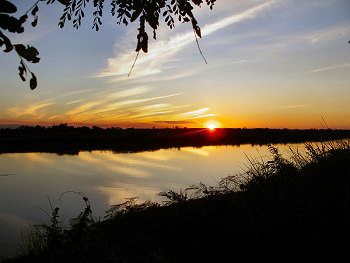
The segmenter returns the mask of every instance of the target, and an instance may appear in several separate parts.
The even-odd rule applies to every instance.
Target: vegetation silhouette
[[[206,128],[193,128],[137,129],[131,128],[123,129],[116,127],[102,129],[96,125],[91,128],[85,126],[81,127],[70,126],[66,123],[49,127],[38,126],[24,126],[14,129],[6,128],[0,130],[0,153],[31,152],[48,152],[60,154],[77,154],[81,151],[104,150],[110,150],[116,152],[128,152],[151,151],[166,148],[175,148],[189,146],[194,147],[198,147],[214,145],[237,145],[246,144],[259,145],[293,143],[301,143],[311,141],[320,141],[350,138],[350,130],[314,129],[305,130],[277,129],[266,129],[259,128],[255,129],[227,128],[211,130]]]
[[[231,176],[224,179],[215,187],[208,187],[203,184],[192,186],[180,192],[171,191],[159,193],[170,200],[162,204],[149,201],[138,205],[135,198],[128,199],[125,203],[113,206],[107,211],[106,220],[96,222],[88,221],[92,212],[88,203],[71,228],[64,229],[59,226],[58,208],[53,209],[50,225],[38,227],[29,233],[22,254],[4,262],[235,262],[284,262],[328,260],[334,262],[349,262],[348,248],[350,232],[349,222],[350,218],[349,186],[350,180],[350,142],[326,142],[316,145],[306,144],[307,152],[306,156],[294,151],[292,161],[284,159],[274,147],[269,147],[273,159],[267,162],[251,160],[251,166],[244,175],[245,180],[240,176]],[[77,224],[84,225],[78,232]]]
[[[175,22],[174,18],[183,23],[191,22],[197,44],[201,55],[205,59],[199,47],[197,37],[201,37],[201,30],[195,17],[192,11],[195,6],[201,7],[204,0],[154,0],[150,1],[136,0],[109,0],[111,7],[111,15],[117,17],[117,24],[124,24],[126,27],[129,23],[138,22],[139,24],[137,39],[137,45],[135,50],[137,54],[134,65],[141,50],[146,53],[148,52],[148,41],[149,37],[147,31],[149,27],[155,40],[157,36],[156,32],[160,23],[160,16],[164,17],[164,23],[172,30],[175,26]],[[84,11],[91,1],[95,10],[91,15],[94,17],[92,29],[98,31],[102,23],[102,18],[105,5],[107,1],[103,0],[58,0],[58,2],[64,5],[63,13],[58,24],[60,28],[64,27],[67,21],[72,21],[74,28],[79,28],[85,15]],[[39,3],[46,2],[47,5],[53,4],[56,0],[35,0],[33,5],[18,19],[12,15],[17,11],[17,6],[6,0],[0,0],[0,28],[9,32],[20,34],[24,32],[24,25],[28,18],[29,13],[33,19],[31,23],[32,27],[36,27],[38,20]],[[39,52],[35,47],[21,44],[12,44],[11,39],[0,30],[0,45],[5,47],[3,51],[7,53],[15,50],[20,59],[19,74],[20,78],[25,82],[28,71],[31,74],[30,85],[31,90],[37,88],[37,79],[34,73],[30,70],[25,61],[32,63],[38,63],[40,59],[38,58]],[[205,3],[212,9],[217,0],[205,0]]]

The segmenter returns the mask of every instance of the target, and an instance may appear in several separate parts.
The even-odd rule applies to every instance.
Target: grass
[[[128,199],[125,203],[113,206],[107,211],[106,218],[102,221],[96,223],[91,216],[91,209],[87,198],[82,196],[86,205],[84,211],[72,221],[69,229],[64,229],[60,226],[58,208],[52,210],[51,221],[49,225],[33,227],[24,244],[21,254],[6,262],[235,262],[254,262],[261,261],[284,262],[330,260],[337,262],[349,262],[348,248],[350,233],[350,195],[349,191],[350,173],[350,146],[348,142],[339,141],[316,144],[306,144],[307,153],[304,155],[292,150],[292,158],[288,160],[282,157],[276,148],[269,146],[273,158],[269,161],[249,159],[250,164],[246,174],[224,178],[216,187],[209,187],[203,184],[195,185],[179,192],[171,191],[159,193],[169,200],[161,204],[149,201],[138,205],[135,198]]]

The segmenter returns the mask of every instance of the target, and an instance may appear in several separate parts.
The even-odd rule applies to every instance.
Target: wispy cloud
[[[151,44],[149,49],[153,52],[146,54],[142,54],[137,61],[136,69],[133,74],[133,78],[142,77],[162,72],[162,65],[166,62],[168,62],[173,55],[183,49],[187,45],[194,41],[194,35],[192,31],[186,33],[177,35],[166,41],[157,41]],[[254,18],[266,11],[280,1],[272,0],[251,8],[238,14],[233,15],[206,26],[203,27],[202,32],[202,36],[207,36],[230,25]],[[125,78],[129,72],[136,55],[134,51],[131,51],[106,60],[108,65],[105,70],[96,75],[96,77],[118,77],[114,79],[119,81]]]
[[[200,118],[216,116],[216,114],[212,113],[206,113],[212,109],[206,108],[202,108],[200,109],[180,114],[179,117],[185,119],[196,119]]]
[[[107,117],[108,115],[112,114],[114,117],[118,115],[115,111],[122,109],[125,109],[120,114],[121,114],[128,118],[132,117],[126,113],[131,110],[134,105],[146,102],[168,98],[180,95],[181,93],[171,94],[170,95],[147,98],[124,100],[114,102],[104,103],[100,101],[94,102],[90,102],[80,106],[68,112],[67,111],[67,115],[74,117],[75,115],[80,114],[79,118],[81,119],[84,115],[88,118],[92,118],[100,116],[102,114],[104,115],[103,118]],[[144,106],[144,114],[148,111],[149,114],[152,107],[149,105],[147,110]],[[118,117],[122,117],[121,115]],[[132,116],[135,117],[137,116]]]
[[[209,35],[214,32],[221,29],[233,24],[249,19],[253,19],[255,18],[263,12],[270,8],[274,5],[280,1],[275,0],[273,1],[269,1],[258,5],[240,13],[226,18],[204,27],[203,32],[204,35]]]
[[[326,71],[329,71],[343,68],[350,67],[350,63],[348,64],[334,65],[332,66],[319,68],[308,72],[309,73],[314,73]]]
[[[29,116],[31,117],[38,118],[44,115],[45,113],[44,107],[45,108],[55,103],[51,102],[44,102],[46,103],[36,104],[31,104],[27,106],[16,107],[12,107],[8,109],[7,110],[7,114],[8,114],[13,117],[17,118],[25,116]]]
[[[65,93],[57,97],[60,98],[71,97],[75,95],[80,95],[86,93],[92,92],[94,90],[92,89],[86,89],[82,90],[78,90]]]
[[[193,119],[197,119],[201,118],[210,117],[216,116],[216,114],[204,114],[206,115],[201,115],[190,118]]]
[[[71,101],[66,103],[66,105],[69,105],[78,103],[82,101],[83,101],[83,99],[79,99],[77,100]]]
[[[344,25],[339,25],[329,28],[322,29],[304,36],[302,38],[307,40],[313,44],[314,44],[325,41],[329,41],[342,38],[348,36],[350,32],[350,25],[348,24],[342,24]]]
[[[28,30],[32,32],[28,33],[26,29],[25,34],[13,34],[13,38],[11,35],[11,39],[12,43],[24,43],[24,44],[36,42],[38,40],[39,40],[45,36],[54,32],[58,30],[57,27],[53,26],[49,28],[45,28],[41,26],[38,26],[37,30]]]
[[[48,120],[71,122],[86,122],[99,124],[104,123],[131,121],[146,121],[153,122],[154,120],[161,121],[187,121],[193,119],[197,119],[216,116],[210,108],[203,108],[195,110],[194,105],[185,105],[170,103],[169,99],[183,94],[168,92],[164,95],[146,94],[154,89],[144,85],[125,89],[120,91],[112,91],[112,89],[105,89],[98,91],[90,89],[80,90],[62,94],[53,100],[22,107],[15,107],[8,109],[7,113],[14,117],[18,117],[29,115],[36,118],[44,116]],[[186,33],[180,33],[167,40],[151,42],[150,47],[151,52],[148,54],[140,54],[132,79],[126,78],[136,54],[132,49],[129,53],[124,51],[115,57],[111,58],[107,60],[108,67],[95,77],[110,77],[109,80],[119,81],[128,80],[127,85],[134,84],[139,77],[149,76],[155,80],[171,80],[190,76],[196,73],[197,70],[185,71],[181,69],[170,75],[164,74],[159,77],[153,74],[162,72],[166,68],[164,64],[170,61],[174,61],[173,56],[191,43],[194,43],[194,35],[192,30]],[[219,30],[229,26],[246,20],[253,19],[267,11],[281,0],[271,0],[202,27],[202,36],[208,36]],[[59,113],[46,111],[47,107],[55,103],[62,107],[62,100],[65,108]],[[246,60],[240,60],[238,63],[246,62]]]
[[[188,117],[197,116],[201,114],[210,110],[209,108],[203,108],[201,109],[189,112],[183,113],[183,116]]]
[[[79,114],[95,111],[95,113],[100,113],[104,111],[113,110],[112,105],[114,105],[116,110],[116,105],[119,104],[119,106],[129,104],[126,102],[131,100],[123,100],[123,99],[134,96],[141,95],[151,90],[149,87],[132,87],[134,88],[125,89],[120,91],[104,94],[107,92],[103,92],[95,94],[93,101],[90,101],[80,104],[66,112],[67,115],[71,115],[73,116]]]
[[[158,121],[164,118],[170,119],[174,115],[189,107],[188,105],[173,105],[169,100],[176,96],[180,96],[183,93],[177,93],[167,94],[160,96],[152,96],[153,88],[146,86],[137,86],[117,91],[111,92],[111,89],[94,92],[93,96],[87,97],[81,99],[69,101],[65,103],[66,109],[59,114],[46,115],[46,118],[52,121],[61,121],[73,123],[87,123],[104,124],[117,122],[121,123],[133,121],[146,121],[151,124],[155,117]],[[22,109],[11,109],[12,116]]]
[[[178,103],[174,105],[171,101],[175,97],[182,95],[182,93],[167,94],[162,96],[151,96],[152,87],[134,87],[106,95],[104,91],[96,94],[93,99],[69,102],[68,109],[60,115],[55,115],[50,119],[59,120],[65,120],[69,122],[80,123],[86,122],[100,124],[115,123],[140,122],[148,122],[151,126],[152,123],[167,124],[195,124],[191,119],[195,119],[216,116],[209,107],[193,110],[193,105],[187,105]]]
[[[298,105],[294,105],[282,106],[279,108],[284,109],[290,109],[299,108],[308,107],[311,105],[307,104],[302,104]]]
[[[186,124],[195,124],[195,122],[191,121],[154,121],[154,123],[158,123],[171,124],[177,125]]]

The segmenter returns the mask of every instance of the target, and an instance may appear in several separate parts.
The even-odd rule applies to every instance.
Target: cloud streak
[[[339,69],[346,68],[346,67],[350,67],[350,62],[349,64],[345,64],[337,65],[326,67],[316,69],[308,72],[309,73],[315,73],[319,72],[328,71]]]
[[[167,124],[179,125],[184,124],[196,124],[195,122],[191,121],[154,121],[154,123]]]
[[[177,35],[166,41],[158,41],[151,45],[149,55],[142,54],[139,58],[136,65],[132,76],[134,78],[142,77],[162,72],[162,64],[170,60],[170,57],[181,50],[187,45],[194,41],[194,36],[192,31],[186,33]],[[249,19],[253,19],[276,4],[281,1],[273,0],[264,3],[251,8],[238,14],[233,15],[206,26],[203,27],[202,32],[202,36],[207,36],[217,31],[226,27]],[[109,58],[107,61],[108,66],[105,70],[96,75],[96,77],[118,77],[114,79],[117,81],[124,79],[129,72],[135,57],[135,51],[130,51],[130,52],[119,55],[113,58]]]
[[[328,28],[316,31],[305,36],[303,38],[307,40],[313,44],[316,44],[320,42],[329,41],[338,39],[349,36],[350,30],[350,26],[347,24],[343,25],[336,26],[332,28]]]
[[[285,106],[279,107],[282,109],[292,109],[299,108],[308,107],[311,105],[305,104],[301,104],[299,105],[295,105]]]
[[[29,116],[37,118],[39,118],[44,115],[45,111],[44,108],[45,108],[55,103],[51,102],[45,102],[47,103],[43,103],[36,105],[32,105],[21,107],[14,107],[10,108],[7,110],[7,114],[16,118],[22,117],[25,116]]]
[[[216,114],[210,113],[206,113],[212,109],[206,108],[202,108],[194,111],[193,111],[180,114],[179,117],[182,119],[196,119],[208,117],[216,116]]]

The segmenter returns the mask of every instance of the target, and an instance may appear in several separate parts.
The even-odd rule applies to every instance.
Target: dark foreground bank
[[[350,238],[350,195],[349,191],[350,173],[350,150],[349,143],[326,143],[316,147],[308,144],[308,156],[303,156],[294,152],[293,161],[283,159],[276,148],[269,147],[273,157],[270,162],[264,163],[251,162],[251,169],[245,174],[249,181],[243,182],[237,177],[227,177],[215,187],[197,186],[178,193],[171,191],[161,194],[169,198],[169,202],[164,205],[148,202],[136,205],[133,199],[121,205],[112,206],[108,213],[108,217],[103,222],[94,222],[88,201],[85,197],[86,209],[73,221],[70,230],[62,230],[59,223],[59,209],[52,210],[51,225],[34,227],[23,244],[22,255],[6,262],[270,262],[316,262],[320,260],[332,262],[348,262]]]
[[[133,129],[109,128],[103,129],[96,126],[92,128],[86,127],[75,127],[64,124],[49,127],[35,126],[36,127],[22,126],[16,129],[0,129],[0,153],[31,152],[48,152],[60,154],[77,154],[81,151],[104,150],[110,150],[116,152],[133,152],[155,150],[166,148],[172,148],[188,146],[195,147],[199,147],[213,145],[232,145],[251,144],[256,145],[288,143],[298,143],[327,140],[336,140],[350,138],[350,130],[315,129],[303,130],[277,129],[231,129],[227,128],[214,130],[194,128],[172,129]]]

